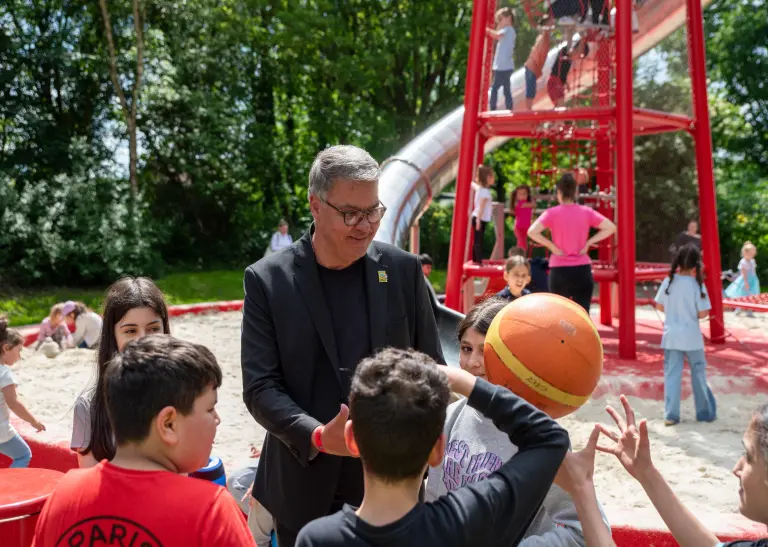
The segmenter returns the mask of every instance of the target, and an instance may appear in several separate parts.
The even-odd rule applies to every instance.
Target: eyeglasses
[[[362,222],[363,218],[367,217],[368,222],[372,224],[378,223],[383,217],[387,209],[386,207],[380,204],[376,207],[366,210],[343,211],[330,203],[321,197],[320,200],[343,216],[345,225],[350,226],[355,226]]]

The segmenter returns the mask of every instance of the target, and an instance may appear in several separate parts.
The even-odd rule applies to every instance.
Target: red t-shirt
[[[111,545],[129,547],[256,547],[241,511],[232,497],[224,488],[208,481],[183,476],[167,471],[139,471],[120,468],[103,461],[93,468],[68,472],[59,484],[45,505],[37,524],[33,547],[93,547]]]

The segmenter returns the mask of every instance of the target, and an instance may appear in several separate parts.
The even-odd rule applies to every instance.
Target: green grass
[[[238,300],[243,298],[243,270],[220,270],[207,272],[181,273],[172,274],[156,280],[157,284],[164,293],[169,305],[226,300]],[[68,300],[81,301],[93,309],[100,312],[106,287],[100,287],[87,289],[77,288],[55,287],[53,288],[21,291],[13,294],[0,294],[0,314],[7,314],[12,325],[18,326],[38,323],[47,315],[54,304]],[[430,279],[437,293],[444,293],[447,270],[433,269]]]
[[[447,274],[447,270],[443,269],[434,269],[434,267],[429,278],[437,294],[441,294],[445,292],[445,287]]]
[[[238,300],[243,298],[243,270],[220,270],[207,272],[181,273],[173,274],[156,280],[157,284],[164,293],[168,304],[185,304],[201,302],[225,300]],[[12,325],[18,326],[38,323],[47,315],[54,304],[68,300],[81,301],[96,311],[100,311],[106,287],[86,289],[77,288],[55,287],[54,288],[24,291],[12,294],[0,294],[0,314],[7,314]]]

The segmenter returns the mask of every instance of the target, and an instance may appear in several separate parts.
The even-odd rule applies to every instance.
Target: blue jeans
[[[706,362],[704,350],[687,351],[677,350],[664,350],[664,384],[665,406],[665,420],[680,422],[680,407],[683,366],[685,357],[687,357],[691,373],[691,378],[697,421],[711,422],[715,420],[717,412],[715,398],[707,382],[706,375]]]
[[[14,437],[4,443],[0,443],[0,453],[12,459],[10,468],[25,468],[29,465],[32,455],[30,448],[21,436],[17,433]]]
[[[506,109],[511,110],[513,106],[513,100],[510,85],[511,87],[510,79],[514,71],[512,70],[495,70],[493,73],[493,82],[491,87],[490,104],[489,110],[497,110],[498,91],[499,87],[503,87]]]
[[[536,95],[537,91],[537,79],[535,74],[527,67],[525,67],[525,75],[526,91],[525,95],[527,99],[534,99]]]

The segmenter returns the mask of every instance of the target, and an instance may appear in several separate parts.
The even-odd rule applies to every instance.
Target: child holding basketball
[[[102,384],[115,439],[116,451],[111,462],[103,461],[93,468],[72,471],[63,478],[49,498],[37,524],[34,542],[35,547],[94,544],[124,538],[133,545],[177,545],[207,547],[251,547],[255,544],[239,508],[227,490],[211,482],[182,476],[206,465],[220,420],[215,408],[223,374],[213,355],[206,347],[155,334],[132,342],[107,365]]]
[[[346,422],[345,439],[350,454],[361,457],[365,481],[365,494],[359,509],[346,506],[338,513],[310,522],[299,532],[296,547],[339,547],[371,545],[437,547],[469,546],[504,547],[518,544],[551,484],[568,449],[568,434],[545,414],[502,387],[493,385],[461,369],[436,365],[432,359],[420,352],[388,348],[361,362],[355,370],[350,397],[350,421]],[[496,458],[498,465],[484,480],[465,485],[430,503],[419,502],[419,492],[427,466],[439,466],[446,448],[443,430],[451,390],[469,399],[467,404],[495,423],[518,449],[514,457],[505,461]],[[582,476],[589,473],[585,464],[581,470],[573,472]]]
[[[531,291],[526,288],[531,280],[531,275],[529,262],[525,257],[517,256],[512,256],[505,261],[505,270],[503,275],[506,282],[507,286],[496,294],[495,296],[503,299],[507,301],[513,301],[522,296],[529,294]]]
[[[711,422],[716,419],[716,400],[707,382],[706,373],[706,362],[703,339],[699,326],[699,320],[707,317],[711,305],[702,279],[700,253],[695,245],[685,245],[677,251],[668,276],[662,283],[655,298],[657,308],[665,314],[664,328],[661,345],[664,350],[664,363],[665,425],[670,426],[676,425],[680,420],[680,404],[683,364],[686,357],[691,369],[691,377],[697,421]]]
[[[16,431],[10,422],[10,411],[33,426],[38,432],[46,430],[45,426],[34,418],[17,396],[16,389],[17,383],[10,368],[20,359],[20,353],[23,346],[24,339],[18,331],[8,328],[8,319],[4,316],[0,316],[0,453],[11,459],[10,468],[24,468],[28,466],[32,456],[30,448],[26,442]]]
[[[606,409],[619,428],[618,433],[598,424],[602,433],[615,444],[596,447],[599,451],[615,455],[627,472],[640,483],[658,512],[681,547],[768,547],[768,538],[755,541],[737,541],[724,544],[682,504],[653,463],[646,419],[637,423],[633,409],[624,395],[620,397],[624,410],[625,417],[621,417],[610,405]],[[733,473],[739,480],[740,513],[751,520],[768,525],[768,433],[768,405],[762,405],[753,413],[743,438],[744,454],[735,465]]]
[[[513,457],[518,449],[507,436],[499,431],[493,422],[469,405],[467,399],[461,399],[448,407],[444,431],[446,442],[445,456],[441,465],[430,468],[427,485],[426,501],[434,500],[464,485],[483,480],[500,466],[502,461]],[[524,547],[542,546],[568,546],[607,545],[603,540],[610,537],[610,529],[601,514],[591,481],[576,488],[560,476],[550,488],[541,506],[527,530],[520,545]],[[509,302],[498,298],[491,298],[473,307],[459,325],[458,334],[460,345],[460,367],[474,376],[486,379],[484,352],[485,339],[492,320]],[[594,461],[594,447],[590,455]],[[586,455],[582,453],[577,456],[582,459]]]
[[[104,459],[111,460],[115,453],[114,435],[107,415],[105,394],[101,387],[108,362],[123,349],[128,342],[150,334],[170,334],[167,308],[162,293],[150,278],[140,277],[123,277],[108,288],[104,306],[104,317],[97,357],[97,382],[75,401],[71,449],[77,452],[80,467],[90,467]]]
[[[521,185],[515,189],[511,196],[510,205],[510,209],[515,218],[514,232],[517,239],[517,246],[527,251],[527,232],[532,223],[533,210],[535,206],[529,185]]]

